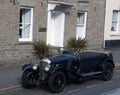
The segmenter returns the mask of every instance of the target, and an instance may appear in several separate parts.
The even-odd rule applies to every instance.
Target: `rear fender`
[[[103,70],[106,64],[107,62],[108,64],[108,62],[112,64],[113,68],[115,68],[115,63],[114,65],[113,59],[109,58],[108,58],[103,62],[102,66],[102,70]]]
[[[33,70],[33,65],[31,64],[26,64],[22,66],[22,70],[24,71],[27,70]]]
[[[112,64],[113,68],[115,68],[115,63],[114,65],[113,57],[112,53],[106,53],[107,57],[108,58],[106,58],[101,62],[100,67],[100,71],[102,68],[102,71],[105,66],[107,62],[108,64],[108,62]]]

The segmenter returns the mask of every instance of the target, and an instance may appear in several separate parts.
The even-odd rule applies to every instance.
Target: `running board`
[[[84,76],[89,76],[93,75],[100,74],[103,72],[101,71],[99,72],[94,72],[86,73],[82,73],[81,76],[86,77]]]

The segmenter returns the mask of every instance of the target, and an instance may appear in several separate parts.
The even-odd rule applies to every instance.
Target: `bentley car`
[[[99,75],[100,76],[99,78],[105,81],[108,81],[112,79],[114,67],[115,67],[112,54],[107,52],[88,51],[80,52],[76,52],[72,53],[68,51],[64,51],[63,53],[59,55],[51,56],[44,58],[37,64],[27,64],[22,67],[23,72],[22,77],[22,84],[24,88],[31,88],[43,84],[41,83],[46,83],[48,86],[51,92],[56,93],[61,92],[64,88],[68,80],[77,81],[81,80],[79,79],[83,79],[86,77],[95,76]]]

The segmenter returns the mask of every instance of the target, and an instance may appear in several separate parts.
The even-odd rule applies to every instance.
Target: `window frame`
[[[30,15],[31,19],[30,17],[30,23],[24,23],[24,24],[30,24],[30,27],[29,38],[20,38],[19,36],[19,42],[32,41],[33,37],[33,7],[20,7],[20,9],[30,9],[31,13]],[[20,25],[21,24],[23,24],[23,23],[20,23],[20,20],[19,23],[19,31],[20,33],[20,28],[22,28]]]

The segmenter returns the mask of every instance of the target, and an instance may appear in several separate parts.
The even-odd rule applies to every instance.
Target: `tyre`
[[[77,80],[79,78],[77,74],[78,73],[80,72],[80,66],[79,62],[75,62],[72,60],[70,60],[67,65],[67,68],[68,72],[67,73],[70,79],[71,78],[73,80]]]
[[[52,91],[50,92],[56,93],[61,92],[64,88],[66,84],[66,77],[64,73],[59,71],[54,74],[55,75],[50,76],[49,81],[48,79],[48,83],[49,89]]]
[[[22,86],[25,88],[29,88],[27,89],[35,87],[35,84],[33,84],[34,79],[34,75],[32,71],[28,70],[25,70],[22,75]]]
[[[113,75],[113,67],[111,63],[107,63],[104,68],[103,71],[102,76],[102,80],[107,81],[111,80]]]

